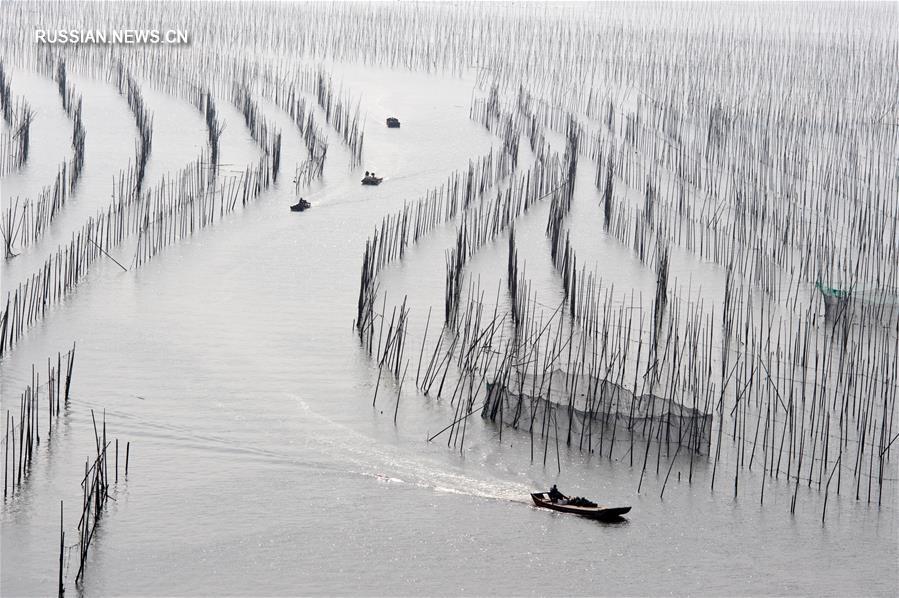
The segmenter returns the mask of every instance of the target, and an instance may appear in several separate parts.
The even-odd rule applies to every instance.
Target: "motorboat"
[[[301,197],[296,204],[290,206],[290,210],[294,212],[302,212],[311,207],[311,204]]]
[[[620,518],[631,510],[631,506],[611,507],[598,505],[592,506],[581,506],[577,504],[570,504],[573,499],[566,497],[560,500],[554,501],[551,500],[548,492],[543,492],[539,493],[532,493],[531,496],[536,506],[561,512],[579,515],[587,518],[608,521],[613,521]],[[591,504],[587,501],[583,502]]]

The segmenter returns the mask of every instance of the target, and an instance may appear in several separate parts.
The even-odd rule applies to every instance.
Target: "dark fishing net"
[[[500,421],[515,428],[567,437],[569,441],[604,434],[603,427],[617,426],[628,432],[632,431],[646,439],[675,443],[700,452],[709,445],[711,431],[712,415],[694,407],[650,393],[636,394],[622,385],[585,374],[575,375],[557,369],[544,376],[513,372],[504,380],[497,380],[487,384],[487,396],[482,409],[482,416],[493,421]]]

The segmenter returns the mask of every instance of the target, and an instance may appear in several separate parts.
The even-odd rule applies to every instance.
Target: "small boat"
[[[400,120],[394,117],[388,117],[386,120],[386,124],[388,128],[400,128]]]
[[[562,512],[580,515],[587,518],[608,521],[614,521],[619,519],[631,510],[630,506],[619,507],[591,506],[580,506],[565,504],[562,502],[552,502],[549,498],[549,492],[530,493],[536,506]]]
[[[383,178],[381,177],[376,177],[372,175],[367,175],[361,181],[363,185],[378,185],[382,182]]]
[[[290,210],[296,212],[302,212],[311,207],[311,204],[303,198],[299,198],[301,199],[295,204],[290,206]]]

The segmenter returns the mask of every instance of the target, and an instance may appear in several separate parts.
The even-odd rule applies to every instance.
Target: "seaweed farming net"
[[[673,443],[701,452],[710,445],[712,415],[708,411],[648,392],[637,394],[620,384],[588,374],[572,374],[557,368],[544,375],[534,375],[515,370],[510,373],[505,381],[499,380],[487,384],[487,396],[482,409],[482,416],[493,421],[499,421],[520,429],[552,431],[556,434],[567,433],[569,443],[574,435],[581,437],[602,433],[602,428],[617,426],[646,438]]]

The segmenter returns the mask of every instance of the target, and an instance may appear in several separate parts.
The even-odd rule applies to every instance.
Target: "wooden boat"
[[[302,212],[311,207],[311,204],[307,201],[301,198],[298,203],[290,206],[290,210],[296,212]]]
[[[549,492],[543,492],[539,493],[532,493],[531,496],[536,506],[562,512],[575,514],[592,519],[611,521],[619,519],[631,510],[631,506],[619,507],[608,507],[602,506],[590,507],[570,505],[559,502],[554,503],[549,498]]]
[[[366,176],[361,181],[363,185],[378,185],[382,182],[383,178],[382,177]]]
[[[400,122],[397,118],[393,117],[388,117],[386,120],[386,124],[388,128],[400,128]]]

